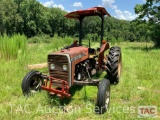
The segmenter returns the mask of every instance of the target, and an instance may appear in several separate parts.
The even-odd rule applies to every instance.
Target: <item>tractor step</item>
[[[74,85],[86,85],[97,86],[99,84],[100,80],[98,79],[94,79],[92,80],[88,81],[90,80],[84,81],[80,81],[74,80]]]

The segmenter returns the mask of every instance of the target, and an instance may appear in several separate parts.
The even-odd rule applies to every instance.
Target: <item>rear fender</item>
[[[98,60],[98,68],[100,69],[103,63],[104,57],[104,52],[109,49],[109,44],[110,43],[107,42],[103,43],[100,49]]]

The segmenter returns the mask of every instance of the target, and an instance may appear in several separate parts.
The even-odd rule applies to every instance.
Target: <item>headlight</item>
[[[66,71],[67,71],[67,65],[63,65],[63,70]]]
[[[50,64],[50,68],[51,70],[55,69],[55,65],[54,64]]]

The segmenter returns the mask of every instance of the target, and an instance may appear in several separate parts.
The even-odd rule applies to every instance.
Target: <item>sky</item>
[[[146,0],[38,0],[40,3],[47,7],[58,7],[65,11],[69,12],[77,10],[87,9],[92,7],[101,6],[106,8],[106,9],[111,15],[112,16],[118,19],[128,20],[132,20],[136,18],[137,16],[134,12],[134,8],[136,4],[141,4],[145,3]]]

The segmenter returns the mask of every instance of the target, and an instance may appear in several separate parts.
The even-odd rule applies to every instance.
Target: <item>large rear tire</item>
[[[106,63],[107,69],[107,77],[110,81],[111,84],[118,84],[120,80],[121,72],[122,65],[122,61],[121,48],[116,46],[112,47],[111,47],[109,52],[107,64]]]
[[[108,108],[109,107],[110,97],[110,83],[108,79],[105,79],[101,81],[98,87],[97,101],[96,105],[95,112],[99,114],[104,114]]]
[[[30,95],[31,93],[35,93],[40,90],[41,90],[41,86],[44,82],[43,78],[41,77],[41,73],[37,71],[30,71],[30,72],[26,74],[26,75],[23,79],[21,87],[22,87],[22,91],[24,95]]]

